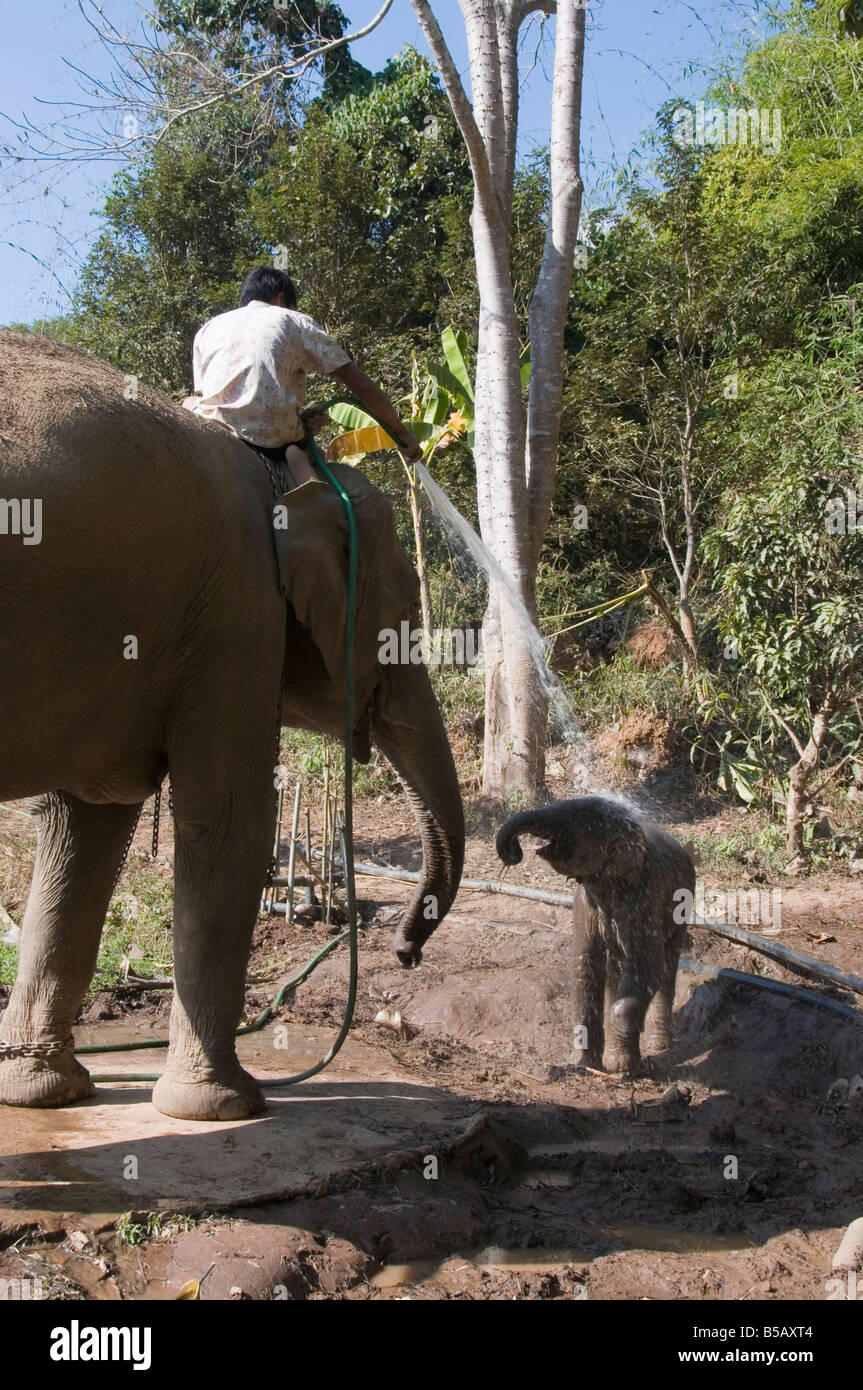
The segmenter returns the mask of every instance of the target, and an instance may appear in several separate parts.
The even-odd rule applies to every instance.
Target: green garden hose
[[[358,975],[358,934],[353,856],[353,823],[352,786],[353,778],[354,664],[355,615],[358,559],[358,531],[355,513],[349,494],[325,462],[311,434],[307,440],[309,451],[318,470],[338,494],[344,506],[348,522],[349,538],[348,588],[347,592],[345,726],[344,746],[345,816],[340,838],[346,889],[348,928],[315,955],[295,977],[282,986],[272,1003],[266,1007],[253,1023],[237,1030],[236,1037],[262,1029],[272,1017],[286,994],[306,979],[321,961],[346,938],[349,944],[349,988],[341,1030],[327,1053],[313,1066],[295,1075],[278,1078],[264,1078],[259,1082],[265,1089],[290,1086],[309,1078],[326,1068],[340,1050],[351,1027],[356,999]],[[136,1043],[75,1047],[75,1054],[80,1055],[165,1047],[169,1046],[169,1039],[155,1039]],[[154,1082],[160,1079],[160,1073],[91,1074],[94,1082]],[[336,403],[358,406],[358,402],[349,397],[336,397],[319,407],[323,413]],[[376,420],[385,431],[388,427],[381,421]]]
[[[307,1079],[326,1068],[339,1051],[351,1027],[356,999],[358,975],[358,937],[353,850],[353,800],[354,666],[355,615],[358,557],[358,531],[355,512],[347,491],[325,462],[312,435],[308,435],[308,447],[317,468],[338,493],[345,508],[349,530],[349,553],[345,669],[345,725],[344,748],[345,812],[340,837],[345,883],[348,924],[347,935],[349,946],[349,988],[341,1029],[327,1053],[313,1066],[293,1076],[265,1080],[261,1084],[267,1088],[286,1087]],[[309,962],[307,973],[315,966]]]
[[[251,1024],[236,1029],[235,1037],[255,1032],[263,1028],[280,1006],[286,994],[305,981],[319,963],[349,936],[349,929],[344,931],[325,945],[303,968],[298,974],[282,985],[274,999],[258,1016]],[[74,1050],[76,1055],[109,1053],[158,1048],[168,1048],[169,1038],[162,1038],[126,1043],[78,1046]]]

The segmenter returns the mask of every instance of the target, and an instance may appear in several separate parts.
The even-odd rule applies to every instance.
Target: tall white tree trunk
[[[535,582],[552,500],[563,378],[563,339],[580,209],[579,130],[584,43],[584,0],[558,0],[551,130],[551,195],[546,243],[530,312],[531,386],[526,423],[520,379],[520,344],[511,266],[512,210],[518,122],[518,30],[531,10],[553,10],[552,0],[460,0],[468,44],[472,97],[471,104],[427,0],[412,1],[437,64],[469,154],[474,179],[473,234],[480,305],[476,389],[476,460],[479,518],[482,537],[530,613],[535,614]],[[531,658],[528,638],[504,592],[492,581],[484,627],[486,674],[486,717],[483,791],[500,799],[518,790],[533,796],[543,784],[546,705]]]
[[[585,29],[585,0],[563,0],[557,11],[550,140],[550,206],[543,256],[529,314],[531,362],[527,450],[527,474],[530,502],[531,564],[536,571],[550,515],[558,447],[563,381],[563,345],[583,190],[580,172],[580,132]]]

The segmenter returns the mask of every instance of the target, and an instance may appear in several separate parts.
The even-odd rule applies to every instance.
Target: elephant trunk
[[[550,840],[559,826],[565,823],[567,814],[564,803],[556,803],[547,807],[529,810],[515,814],[508,819],[499,830],[496,839],[496,850],[499,857],[505,864],[512,866],[521,862],[523,855],[518,836],[526,834],[531,834]]]
[[[370,719],[372,738],[400,776],[415,815],[421,835],[423,855],[422,876],[396,933],[394,948],[399,961],[407,968],[420,964],[423,945],[448,912],[457,893],[463,867],[465,834],[463,809],[455,766],[442,720],[425,666],[402,665],[385,668],[373,700]]]

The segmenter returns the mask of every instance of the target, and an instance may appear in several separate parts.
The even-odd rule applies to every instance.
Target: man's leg
[[[317,472],[313,466],[308,451],[295,445],[287,445],[285,458],[287,466],[293,481],[294,487],[298,487],[309,481],[320,480]]]

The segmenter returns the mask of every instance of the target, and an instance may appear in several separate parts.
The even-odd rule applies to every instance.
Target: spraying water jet
[[[593,753],[560,681],[548,664],[550,643],[543,637],[511,580],[477,533],[421,462],[414,465],[424,490],[449,536],[463,546],[477,566],[498,586],[515,616],[529,652],[535,676],[548,702],[549,708],[561,730],[563,740],[573,751],[581,779],[586,787],[599,789],[600,785],[593,771]]]

